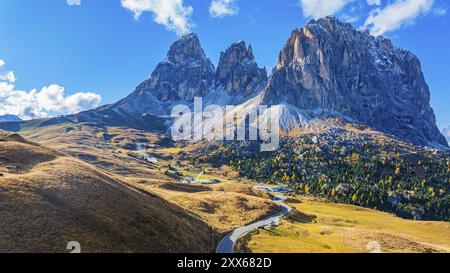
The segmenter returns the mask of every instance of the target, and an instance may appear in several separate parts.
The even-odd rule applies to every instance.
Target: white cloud
[[[312,17],[316,19],[322,17],[335,14],[343,8],[349,3],[354,1],[352,0],[299,0],[305,17]]]
[[[133,12],[135,19],[139,19],[143,12],[148,12],[152,13],[154,17],[153,20],[157,23],[163,25],[168,29],[176,32],[179,36],[190,32],[193,25],[191,19],[193,8],[190,6],[184,6],[184,0],[121,0],[122,7],[123,7]]]
[[[381,9],[376,9],[370,13],[364,24],[364,28],[368,28],[373,35],[382,35],[388,32],[398,29],[406,24],[411,23],[419,16],[430,11],[432,8],[434,0],[395,0],[394,2]]]
[[[101,96],[91,92],[80,92],[73,95],[66,95],[64,88],[58,85],[54,84],[44,87],[40,90],[34,89],[30,91],[18,90],[14,86],[15,79],[13,71],[9,71],[0,75],[0,115],[10,114],[19,116],[23,119],[33,119],[72,114],[97,107],[101,101]],[[4,62],[0,59],[0,68],[4,67]],[[1,75],[6,75],[4,78]]]
[[[377,5],[377,6],[381,5],[381,0],[367,0],[367,4],[370,6]]]
[[[448,7],[447,9],[447,7],[436,7],[435,9],[434,7],[433,14],[439,16],[443,16],[447,14]]]
[[[221,18],[227,16],[232,16],[237,14],[238,12],[238,8],[235,3],[235,0],[213,0],[211,3],[209,10],[210,14],[212,17]]]
[[[8,72],[0,72],[0,80],[2,81],[6,81],[10,83],[14,83],[16,80],[16,78],[14,72],[10,71],[6,71]]]
[[[0,59],[0,81],[6,81],[9,83],[13,83],[17,80],[16,79],[15,75],[13,71],[6,71],[2,68],[6,65],[5,64],[4,60]]]
[[[66,0],[67,4],[71,6],[80,6],[81,4],[81,0]]]

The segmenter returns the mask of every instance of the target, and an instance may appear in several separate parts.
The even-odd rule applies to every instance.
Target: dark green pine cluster
[[[389,143],[372,141],[362,138],[346,138],[344,134],[337,137],[317,136],[308,135],[294,138],[283,138],[280,149],[274,152],[260,153],[256,142],[229,142],[205,146],[191,159],[197,163],[208,163],[216,166],[227,165],[232,166],[242,176],[264,183],[288,186],[293,192],[324,197],[331,201],[361,206],[394,213],[402,218],[421,220],[437,220],[450,221],[450,153],[427,148],[403,146],[396,142]]]

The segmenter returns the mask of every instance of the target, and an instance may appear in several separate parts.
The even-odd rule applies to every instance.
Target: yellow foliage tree
[[[309,194],[310,193],[310,189],[308,185],[305,185],[305,189],[304,189],[306,194]]]

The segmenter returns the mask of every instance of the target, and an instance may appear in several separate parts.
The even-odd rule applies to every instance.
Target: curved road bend
[[[283,207],[282,211],[268,218],[258,221],[254,223],[237,229],[223,238],[220,242],[216,249],[216,253],[234,253],[235,243],[236,245],[237,240],[251,232],[272,224],[278,224],[282,217],[288,214],[292,209],[292,208],[285,203],[286,198],[281,196],[276,196],[274,200],[275,203]]]

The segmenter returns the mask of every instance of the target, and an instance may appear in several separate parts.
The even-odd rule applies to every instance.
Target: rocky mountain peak
[[[157,65],[150,78],[139,85],[131,95],[114,105],[113,107],[118,108],[122,111],[135,114],[154,113],[160,114],[164,112],[164,104],[169,104],[183,101],[188,102],[193,101],[195,96],[207,96],[210,87],[214,81],[215,68],[211,61],[206,55],[196,34],[188,34],[173,43],[170,48],[165,59]]]
[[[201,45],[197,35],[193,33],[182,36],[179,40],[178,40],[171,45],[170,49],[167,54],[168,61],[175,63],[187,62],[199,60],[206,59],[206,55]]]
[[[317,48],[324,40],[332,41],[338,39],[350,39],[355,36],[360,35],[370,37],[368,33],[358,31],[353,28],[351,24],[347,23],[343,23],[331,16],[329,16],[316,20],[312,20],[303,28],[296,29],[292,32],[290,37],[281,52],[278,60],[277,68],[281,68],[289,65],[293,62],[298,63],[303,63],[306,57],[311,55],[311,49]],[[323,53],[318,52],[319,55],[323,55]]]
[[[267,79],[267,74],[264,68],[259,68],[256,62],[251,45],[247,47],[245,41],[238,41],[240,42],[233,43],[226,51],[221,53],[219,64],[216,73],[215,80],[216,86],[222,87],[226,91],[231,94],[246,97],[254,93],[266,83]]]
[[[337,19],[336,17],[332,16],[327,16],[322,18],[316,19],[318,20],[313,19],[308,22],[305,27],[307,29],[313,30],[316,28],[322,29],[323,31],[332,32],[338,32],[342,33],[348,31],[353,32],[354,30],[353,26],[349,23],[342,22]]]
[[[379,131],[386,132],[405,140],[422,145],[448,145],[437,127],[434,113],[430,105],[430,92],[424,78],[419,60],[411,52],[395,47],[389,39],[371,36],[367,31],[358,31],[349,24],[342,23],[331,16],[317,20],[312,20],[303,28],[294,30],[280,54],[279,61],[263,94],[264,104],[288,104],[302,110],[310,111],[323,110],[341,115],[351,120],[363,123]]]
[[[251,45],[250,44],[247,48],[245,41],[238,41],[240,42],[233,43],[226,51],[221,53],[220,61],[219,64],[229,64],[235,66],[240,65],[243,61],[247,60],[249,62],[254,62],[255,60],[253,53],[253,50]]]

